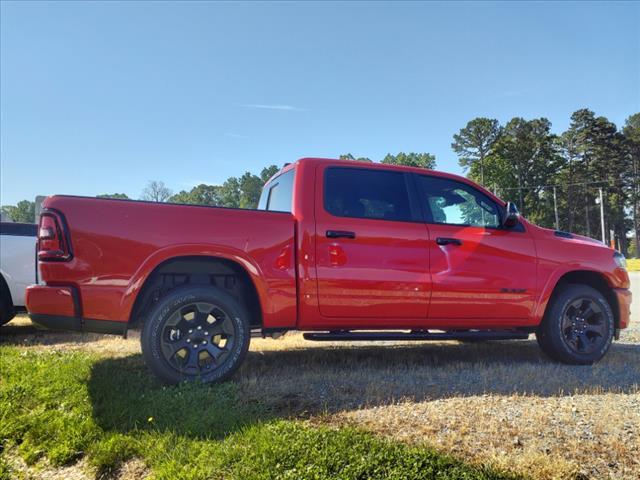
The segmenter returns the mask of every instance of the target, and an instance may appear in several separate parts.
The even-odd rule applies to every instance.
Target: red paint
[[[293,242],[294,218],[288,214],[243,210],[108,200],[59,196],[46,198],[44,206],[64,213],[69,228],[74,257],[68,262],[40,262],[41,278],[49,284],[74,285],[78,290],[82,306],[82,316],[91,319],[128,322],[135,299],[146,279],[158,265],[169,259],[182,256],[211,256],[235,261],[245,269],[256,286],[263,310],[265,325],[284,326],[296,324],[295,265],[291,260],[283,263],[281,255],[284,249],[292,250],[289,259],[293,258]]]
[[[73,289],[70,287],[60,287],[36,285],[32,285],[26,288],[26,302],[29,306],[29,313],[34,314],[45,314],[59,316],[72,317],[76,316],[73,294]]]
[[[29,288],[27,303],[30,313],[70,314],[73,310],[59,292],[76,289],[81,310],[76,314],[85,318],[128,322],[136,298],[150,274],[163,262],[181,256],[219,257],[238,263],[248,274],[257,289],[265,328],[329,329],[466,328],[500,328],[538,325],[554,288],[564,274],[582,269],[598,273],[616,293],[620,307],[621,329],[629,325],[629,276],[615,264],[612,249],[578,236],[568,239],[522,220],[523,231],[427,223],[422,220],[408,222],[333,216],[324,209],[324,170],[330,166],[389,170],[441,177],[473,186],[503,207],[505,203],[463,177],[421,169],[335,160],[302,159],[284,170],[295,169],[292,214],[283,213],[59,196],[46,198],[44,207],[63,213],[72,254],[70,261],[40,261],[41,279],[55,290],[39,286]],[[356,238],[327,238],[326,230],[353,231]],[[450,237],[462,240],[462,245],[437,245],[438,237]]]
[[[523,232],[508,230],[430,224],[429,229],[431,257],[432,290],[430,316],[435,318],[452,319],[476,318],[485,321],[495,320],[500,322],[518,320],[521,325],[526,325],[531,316],[536,299],[536,255],[535,244],[529,229]],[[439,237],[453,237],[461,240],[463,245],[436,245],[435,239]],[[503,292],[505,288],[514,288],[526,290],[522,293]]]

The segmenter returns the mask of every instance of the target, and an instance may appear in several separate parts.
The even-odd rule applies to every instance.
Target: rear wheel
[[[192,286],[179,287],[159,300],[148,316],[143,328],[141,339],[142,350],[145,361],[154,374],[166,383],[177,383],[181,381],[198,380],[205,382],[215,382],[227,379],[239,367],[247,352],[250,340],[249,317],[244,307],[233,296],[216,287]]]
[[[541,324],[536,333],[536,337],[540,346],[544,352],[554,359],[565,363],[589,365],[599,361],[607,352],[613,339],[614,331],[614,317],[610,306],[604,296],[598,291],[588,286],[574,284],[568,286],[557,295],[549,307]]]

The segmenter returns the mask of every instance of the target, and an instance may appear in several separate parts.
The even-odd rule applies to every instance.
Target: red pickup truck
[[[463,177],[421,169],[339,160],[305,158],[287,166],[265,184],[258,210],[233,209],[66,196],[47,197],[40,221],[38,254],[41,282],[28,288],[26,304],[32,320],[47,327],[124,334],[131,328],[141,328],[142,351],[149,368],[166,383],[198,378],[207,382],[225,379],[242,363],[252,335],[275,336],[290,330],[304,331],[309,340],[468,340],[525,338],[534,332],[542,349],[556,361],[588,365],[601,359],[620,330],[628,326],[631,297],[624,256],[601,243],[585,237],[538,227],[520,217],[515,207]]]

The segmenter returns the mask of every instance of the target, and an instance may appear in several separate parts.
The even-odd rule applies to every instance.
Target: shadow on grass
[[[240,372],[240,382],[249,397],[263,398],[267,402],[289,412],[301,412],[336,411],[390,404],[400,401],[425,401],[443,398],[489,394],[496,395],[524,395],[547,396],[570,395],[575,393],[634,392],[640,388],[640,345],[615,343],[602,362],[592,366],[579,366],[559,364],[548,359],[538,348],[537,342],[529,341],[489,342],[482,344],[428,343],[412,346],[346,346],[279,351],[256,352],[249,355]]]
[[[244,364],[233,380],[221,385],[184,384],[171,387],[162,386],[150,374],[139,355],[98,361],[93,367],[89,383],[89,390],[95,419],[103,429],[122,432],[134,430],[170,431],[192,438],[221,438],[241,427],[275,418],[301,417],[408,401],[427,401],[442,398],[482,395],[524,395],[547,396],[570,395],[577,392],[599,394],[610,392],[628,393],[638,391],[640,383],[640,344],[614,344],[604,360],[593,366],[572,366],[553,363],[542,355],[534,341],[511,342],[490,342],[482,345],[426,344],[411,346],[339,346],[303,348],[292,350],[249,352]]]
[[[208,385],[195,382],[166,387],[154,378],[146,367],[140,354],[121,358],[111,358],[100,360],[93,365],[88,385],[94,419],[104,430],[125,433],[135,430],[170,432],[190,438],[207,438],[220,439],[244,426],[267,420],[271,418],[266,408],[258,402],[241,397],[237,383],[229,382],[218,385]]]

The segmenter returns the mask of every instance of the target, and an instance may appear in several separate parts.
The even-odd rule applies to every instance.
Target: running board
[[[405,332],[364,332],[342,331],[311,333],[304,333],[303,337],[307,340],[318,341],[390,341],[423,340],[523,340],[528,338],[529,334],[528,332],[515,331],[511,330],[505,331],[470,331],[432,332],[425,330]]]

